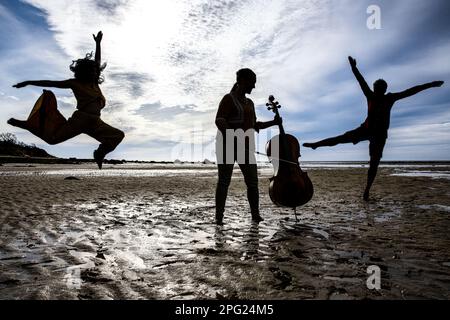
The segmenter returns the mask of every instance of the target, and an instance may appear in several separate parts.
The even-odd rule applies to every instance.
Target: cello
[[[299,159],[300,155],[300,145],[298,141],[293,135],[286,134],[281,122],[278,124],[280,133],[269,140],[266,145],[266,153],[274,167],[274,175],[270,179],[269,194],[273,203],[279,206],[289,207],[294,209],[295,216],[297,221],[296,208],[305,204],[312,199],[314,192],[313,185],[307,173],[303,171],[300,167]],[[274,112],[276,118],[281,118],[278,111],[281,107],[271,94],[266,105],[270,111]]]

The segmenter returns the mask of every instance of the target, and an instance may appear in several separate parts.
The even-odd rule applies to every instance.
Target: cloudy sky
[[[450,2],[446,0],[375,0],[365,1],[343,0],[256,0],[252,1],[158,0],[0,0],[0,132],[13,132],[22,141],[35,144],[58,156],[88,158],[96,147],[96,141],[83,135],[56,146],[49,146],[27,132],[8,126],[5,121],[10,117],[25,118],[42,90],[34,86],[17,90],[10,86],[19,81],[49,79],[60,80],[73,77],[68,67],[73,59],[79,58],[94,50],[93,32],[104,31],[103,58],[108,64],[102,89],[107,99],[107,106],[102,113],[104,120],[126,132],[126,139],[109,157],[133,160],[193,160],[214,159],[215,115],[219,101],[232,88],[238,68],[251,67],[258,76],[257,87],[251,96],[257,107],[257,115],[260,120],[269,120],[273,117],[264,105],[269,94],[275,95],[283,106],[281,110],[286,130],[304,142],[339,134],[356,127],[364,120],[367,111],[366,102],[348,66],[347,55],[353,55],[369,84],[381,77],[388,81],[390,92],[400,91],[412,86],[434,80],[446,80],[444,87],[430,90],[397,103],[393,109],[390,136],[385,152],[385,160],[450,160]],[[368,160],[368,145],[363,142],[356,146],[346,145],[314,151],[303,150],[303,160]],[[62,113],[69,118],[76,104],[70,90],[55,90]],[[381,29],[367,28],[368,8],[371,4],[381,8]],[[277,131],[273,130],[260,133],[257,147],[263,152],[265,141]]]

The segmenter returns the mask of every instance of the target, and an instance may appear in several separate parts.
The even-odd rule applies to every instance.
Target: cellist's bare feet
[[[314,151],[318,146],[314,143],[304,143],[303,146],[308,148],[312,148]]]
[[[224,218],[223,214],[219,213],[216,213],[215,218],[216,224],[220,226],[221,226],[225,223],[223,223],[223,218]]]
[[[259,215],[261,214],[252,214],[252,220],[254,223],[258,223],[264,221],[264,219]]]
[[[363,200],[365,201],[369,201],[369,190],[366,189],[364,192],[363,196]]]
[[[101,170],[102,169],[103,159],[104,161],[104,156],[100,151],[96,150],[95,150],[93,155],[94,157],[94,159],[97,164],[99,169]]]

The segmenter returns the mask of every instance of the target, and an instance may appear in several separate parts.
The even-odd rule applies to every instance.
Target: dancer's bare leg
[[[18,120],[14,118],[10,118],[7,122],[9,124],[13,126],[18,127],[23,129],[28,130],[28,128],[27,121]]]
[[[102,169],[102,164],[105,157],[108,153],[113,151],[121,142],[125,136],[124,132],[111,126],[99,119],[97,122],[96,128],[85,133],[97,140],[101,143],[98,149],[94,151],[94,158],[99,168]]]
[[[314,150],[319,147],[330,146],[334,146],[338,144],[348,143],[353,142],[348,136],[348,135],[343,134],[343,135],[325,139],[317,142],[311,143],[304,143],[303,146],[306,147],[314,149]]]
[[[378,158],[371,158],[370,162],[370,166],[368,172],[367,184],[364,192],[363,199],[368,202],[369,198],[370,189],[375,179],[380,162],[381,159],[377,157]]]

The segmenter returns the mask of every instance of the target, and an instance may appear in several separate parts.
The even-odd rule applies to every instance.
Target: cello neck
[[[286,157],[289,153],[289,152],[286,140],[285,138],[286,136],[284,128],[282,124],[279,124],[278,127],[279,127],[280,135],[280,139],[281,157]],[[280,117],[280,115],[277,108],[274,111],[277,117]]]
[[[280,124],[278,124],[279,129],[280,133],[281,136],[285,136],[285,131],[283,126],[281,122]],[[280,115],[278,109],[275,109],[274,111],[277,117],[280,118]]]

